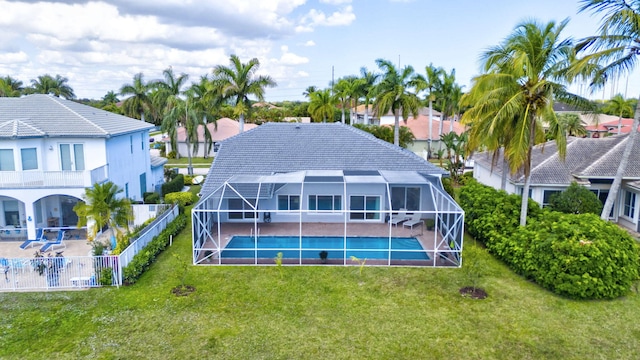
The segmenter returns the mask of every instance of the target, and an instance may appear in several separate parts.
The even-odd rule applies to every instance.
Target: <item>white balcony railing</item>
[[[107,165],[92,170],[80,171],[0,171],[0,188],[8,189],[9,188],[40,188],[63,187],[89,187],[96,183],[102,182],[106,180],[108,176],[107,171]]]

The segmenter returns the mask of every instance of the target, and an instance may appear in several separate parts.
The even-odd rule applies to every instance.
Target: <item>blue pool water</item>
[[[363,259],[387,259],[389,255],[389,237],[346,237],[346,258],[353,256]],[[296,236],[260,236],[257,243],[257,258],[275,258],[278,252],[283,252],[283,258],[298,258],[300,254],[300,238]],[[345,254],[344,249],[345,237],[313,236],[302,236],[302,258],[309,259],[318,259],[320,251],[324,250],[328,252],[328,259],[343,259]],[[417,239],[412,237],[391,237],[391,260],[429,260],[428,256]],[[251,236],[234,236],[222,252],[222,258],[254,258],[256,254],[254,249],[255,239]]]

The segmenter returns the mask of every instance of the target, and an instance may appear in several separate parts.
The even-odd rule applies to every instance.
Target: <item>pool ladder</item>
[[[256,234],[258,238],[260,235],[260,229],[258,226],[257,231],[257,233]],[[250,236],[253,237],[253,228],[251,228]]]

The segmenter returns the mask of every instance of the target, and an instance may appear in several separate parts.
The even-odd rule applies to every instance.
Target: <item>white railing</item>
[[[173,205],[171,208],[160,215],[140,232],[139,236],[131,242],[129,246],[119,255],[119,264],[121,270],[128,265],[136,254],[142,250],[152,239],[163,231],[167,226],[170,223],[178,216],[179,210],[178,205]]]
[[[44,257],[0,259],[0,291],[47,290],[55,290],[104,286],[119,286],[121,276],[117,256],[73,256],[71,257]]]
[[[95,183],[99,183],[105,181],[108,175],[107,166],[105,165],[92,170],[82,171],[0,171],[0,188],[39,188],[62,187],[88,187]]]

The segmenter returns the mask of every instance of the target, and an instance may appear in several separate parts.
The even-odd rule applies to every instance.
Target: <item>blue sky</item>
[[[543,21],[571,19],[564,33],[566,37],[580,38],[596,33],[600,18],[587,13],[577,14],[579,0],[487,0],[483,1],[461,0],[234,0],[193,1],[189,0],[116,0],[87,2],[71,0],[29,1],[0,1],[0,34],[0,75],[10,75],[27,83],[41,73],[65,75],[79,97],[100,98],[109,90],[117,90],[138,72],[143,72],[147,80],[160,78],[162,70],[171,65],[177,73],[186,72],[193,81],[210,72],[215,65],[228,63],[229,55],[235,53],[244,61],[256,57],[261,61],[260,73],[272,75],[279,87],[267,91],[268,101],[301,100],[304,89],[311,85],[323,88],[330,84],[333,66],[335,78],[357,74],[362,66],[376,71],[375,59],[384,58],[404,66],[412,65],[417,72],[424,73],[425,66],[432,63],[449,71],[455,67],[458,82],[468,88],[471,78],[479,73],[479,55],[489,47],[498,44],[520,22],[529,18]],[[610,98],[611,91],[625,93],[626,78],[589,97]],[[637,70],[629,80],[627,97],[636,97],[640,91],[640,81]],[[572,90],[586,94],[584,86],[574,85]]]

